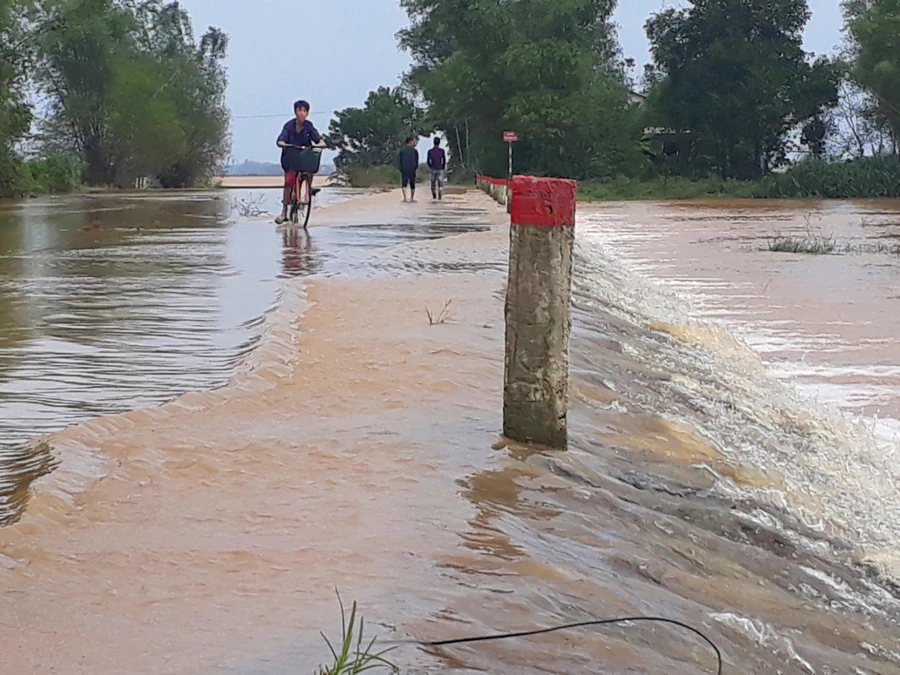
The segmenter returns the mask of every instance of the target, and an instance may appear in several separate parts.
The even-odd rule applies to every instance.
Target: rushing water
[[[900,328],[900,202],[850,203],[730,203],[614,206],[596,209],[584,218],[584,240],[671,291],[659,313],[660,320],[680,325],[685,317],[719,326],[738,337],[762,356],[768,372],[790,385],[805,400],[829,410],[852,438],[851,448],[830,448],[809,461],[824,470],[843,474],[850,494],[828,494],[827,510],[841,522],[870,538],[871,545],[900,543],[900,506],[895,497],[900,478]],[[834,248],[833,254],[817,255],[783,253],[769,250],[778,237],[824,243]],[[724,335],[681,327],[681,338],[713,345]],[[781,470],[795,471],[796,460],[787,458]],[[796,410],[807,409],[799,401]]]
[[[226,672],[242,675],[311,672],[326,651],[317,633],[337,621],[332,588],[361,601],[369,627],[384,637],[446,638],[624,615],[659,615],[697,625],[722,647],[728,673],[900,673],[897,472],[885,419],[891,417],[894,314],[861,301],[889,302],[896,294],[896,260],[880,249],[822,259],[761,252],[774,230],[805,229],[810,205],[614,205],[582,210],[578,233],[571,359],[570,448],[565,454],[497,444],[501,403],[506,236],[497,209],[478,198],[403,209],[392,200],[323,210],[309,236],[256,227],[258,251],[281,277],[279,309],[267,313],[245,374],[218,395],[190,395],[162,409],[84,425],[57,438],[56,457],[90,444],[116,463],[73,510],[62,505],[73,491],[61,468],[49,475],[20,523],[0,530],[0,568],[8,591],[0,597],[0,645],[12,672]],[[410,672],[573,673],[710,673],[715,661],[704,643],[673,628],[644,624],[426,651],[403,643],[392,656]],[[842,395],[826,399],[816,387],[830,376],[833,358],[861,380],[842,380]],[[825,207],[843,223],[876,217],[844,204]],[[439,310],[449,300],[449,321],[430,326],[424,309]],[[836,350],[809,349],[825,324]],[[889,232],[892,205],[880,205],[885,226],[866,225],[862,232]],[[879,376],[880,398],[858,405],[861,396]],[[829,290],[789,303],[786,296],[827,284]],[[759,346],[782,346],[761,356],[737,337]],[[791,367],[816,358],[816,373]],[[815,393],[837,413],[803,397]],[[865,338],[878,349],[849,349]],[[844,324],[828,315],[839,307]]]

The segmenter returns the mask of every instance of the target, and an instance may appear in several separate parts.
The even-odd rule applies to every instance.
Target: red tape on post
[[[577,182],[571,180],[550,178],[539,178],[527,176],[515,176],[512,182],[511,222],[517,225],[547,227],[572,227],[575,223]]]

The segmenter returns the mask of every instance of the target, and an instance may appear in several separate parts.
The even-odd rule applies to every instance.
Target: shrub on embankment
[[[845,161],[830,161],[822,159],[811,159],[800,162],[782,173],[770,174],[764,178],[752,181],[726,180],[716,177],[696,180],[682,177],[659,177],[647,180],[640,180],[624,177],[608,180],[585,181],[579,185],[579,199],[585,201],[709,199],[720,198],[749,198],[798,199],[815,198],[838,199],[873,198],[900,198],[900,157],[893,156],[859,158]]]
[[[760,185],[756,196],[774,198],[831,198],[836,199],[900,197],[900,157],[895,156],[857,158],[843,162],[831,162],[820,159],[811,159],[799,163],[784,173],[767,177]]]
[[[14,198],[47,194],[72,192],[81,188],[84,171],[84,164],[75,158],[64,155],[51,155],[45,158],[23,161],[17,158],[8,170],[6,180],[0,182],[0,198]]]
[[[622,176],[612,180],[593,180],[579,183],[578,199],[582,201],[649,200],[672,200],[722,198],[747,198],[755,196],[756,183],[734,180],[726,181],[716,177],[700,180],[696,180],[680,177],[660,177],[649,180],[639,180]]]
[[[397,167],[386,165],[363,168],[355,166],[345,166],[338,173],[350,187],[361,188],[401,188],[401,176]],[[417,189],[429,189],[431,177],[430,171],[426,165],[421,164],[417,172]],[[474,176],[469,182],[474,182]]]
[[[396,168],[384,165],[366,168],[351,166],[344,167],[339,173],[345,180],[349,186],[359,188],[389,188],[400,187],[400,174]]]
[[[84,173],[84,163],[75,158],[63,155],[52,155],[46,158],[32,160],[24,163],[21,168],[21,193],[29,194],[65,193],[75,191],[81,187]]]

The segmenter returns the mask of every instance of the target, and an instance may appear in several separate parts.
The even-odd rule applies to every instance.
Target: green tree
[[[412,54],[414,66],[407,77],[408,84],[429,103],[429,124],[446,132],[460,160],[482,171],[504,176],[506,169],[506,149],[501,132],[510,128],[520,133],[522,141],[517,148],[518,170],[578,178],[614,174],[638,160],[637,144],[631,132],[632,120],[624,74],[616,62],[617,47],[610,19],[616,0],[513,0],[501,3],[490,0],[400,0],[411,19],[411,26],[399,33],[400,45]]]
[[[341,168],[351,166],[366,168],[381,165],[393,165],[396,161],[397,154],[409,137],[418,137],[426,131],[423,125],[424,113],[403,88],[380,87],[369,93],[363,108],[348,108],[336,113],[329,127],[328,142],[340,151],[336,159],[336,167]]]
[[[131,32],[134,25],[133,16],[110,0],[46,0],[38,5],[38,21],[46,28],[40,34],[38,45],[39,61],[36,75],[37,81],[52,102],[44,128],[48,130],[46,147],[52,151],[74,152],[86,162],[86,181],[92,185],[106,185],[118,182],[109,131],[110,99],[113,83],[113,73],[115,60],[127,57],[131,50]]]
[[[22,4],[16,0],[0,0],[0,197],[14,195],[19,191],[22,167],[16,148],[17,143],[24,138],[29,129],[31,121],[31,112],[26,102],[24,94],[27,73],[26,68],[29,42],[24,31],[22,9]]]
[[[221,29],[210,27],[197,43],[189,15],[177,2],[140,4],[137,9],[141,50],[154,56],[168,77],[161,90],[154,90],[154,95],[167,99],[177,112],[179,124],[173,127],[173,134],[181,136],[176,146],[180,150],[169,164],[155,174],[163,187],[183,187],[210,177],[228,155],[231,147],[230,114],[225,102],[227,75],[223,64],[229,45],[229,37]]]
[[[92,185],[128,185],[137,177],[155,176],[164,187],[182,187],[207,177],[229,153],[229,114],[224,101],[227,78],[222,64],[228,45],[227,35],[212,27],[197,45],[189,17],[177,2],[122,0],[40,0],[36,20],[45,27],[38,42],[37,81],[53,102],[45,126],[45,148],[73,153],[86,163],[86,181]]]
[[[655,67],[661,76],[651,92],[651,104],[662,124],[694,135],[691,161],[695,172],[718,171],[722,176],[746,178],[761,175],[768,166],[784,157],[788,132],[805,125],[809,127],[808,139],[812,141],[818,129],[808,125],[837,103],[838,68],[824,58],[811,62],[802,47],[802,31],[810,16],[806,0],[694,0],[689,8],[668,10],[651,17],[646,26]]]
[[[889,125],[893,132],[895,152],[900,152],[896,141],[900,134],[900,0],[849,0],[843,3],[855,58],[854,71],[855,79],[875,97],[875,117]]]

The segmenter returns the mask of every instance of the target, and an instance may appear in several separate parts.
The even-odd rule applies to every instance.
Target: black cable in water
[[[478,642],[491,641],[532,636],[576,628],[627,623],[650,622],[671,624],[689,631],[703,639],[712,649],[715,653],[717,658],[717,675],[723,675],[723,661],[721,652],[717,645],[706,635],[698,629],[676,620],[659,617],[645,617],[630,617],[600,620],[595,620],[572,623],[549,628],[517,632],[426,642],[419,642],[422,646],[437,647]]]

